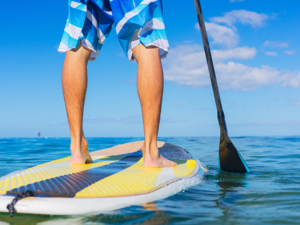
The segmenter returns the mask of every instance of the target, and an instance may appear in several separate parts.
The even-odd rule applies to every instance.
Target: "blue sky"
[[[300,107],[299,28],[300,18],[298,1],[292,0],[283,1],[274,0],[271,5],[268,1],[248,0],[202,0],[202,7],[208,32],[228,128],[230,136],[263,135],[300,135]],[[50,3],[34,0],[29,3],[25,1],[3,1],[0,16],[1,31],[0,54],[0,90],[1,100],[0,123],[0,137],[36,137],[39,129],[44,137],[68,137],[69,133],[61,86],[61,70],[65,55],[57,51],[67,17],[67,1],[55,0]],[[169,55],[163,62],[165,77],[165,90],[163,102],[162,121],[159,136],[219,136],[219,131],[214,100],[202,47],[202,43],[193,1],[164,0],[164,18],[170,45]],[[89,81],[84,118],[84,126],[86,137],[114,137],[143,136],[141,113],[136,90],[136,63],[128,61],[119,44],[113,29],[97,60],[89,63]]]

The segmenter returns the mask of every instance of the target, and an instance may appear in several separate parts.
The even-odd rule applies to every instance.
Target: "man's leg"
[[[82,125],[84,105],[86,93],[87,85],[87,64],[92,50],[87,49],[80,45],[76,50],[68,51],[66,55],[63,67],[62,78],[62,83],[65,103],[66,107],[70,130],[71,140],[71,145],[70,147],[72,155],[70,162],[72,164],[78,164],[91,163],[92,161],[88,151],[88,145],[87,141],[84,136]]]
[[[163,73],[159,53],[159,48],[155,47],[149,47],[145,48],[144,45],[140,44],[133,49],[134,55],[138,64],[137,81],[138,94],[140,99],[143,117],[144,129],[144,135],[145,137],[143,147],[142,147],[144,159],[144,167],[169,167],[176,166],[176,163],[173,162],[166,159],[160,155],[157,146],[157,139],[159,127],[162,102],[163,88]]]

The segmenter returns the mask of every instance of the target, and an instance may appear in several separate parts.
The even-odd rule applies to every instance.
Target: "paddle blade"
[[[240,154],[239,153],[231,141],[227,134],[221,134],[220,144],[219,149],[219,169],[223,171],[239,173],[245,173],[250,172],[250,170]]]

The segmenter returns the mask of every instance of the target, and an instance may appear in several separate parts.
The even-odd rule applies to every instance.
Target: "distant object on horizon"
[[[42,132],[38,131],[38,138],[40,138],[41,133]]]

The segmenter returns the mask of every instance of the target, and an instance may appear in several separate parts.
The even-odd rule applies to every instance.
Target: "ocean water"
[[[219,137],[203,137],[159,138],[159,140],[178,145],[190,152],[206,165],[209,170],[206,180],[197,185],[166,199],[148,204],[148,206],[133,206],[103,214],[83,217],[66,216],[23,215],[17,214],[11,219],[7,213],[0,213],[0,224],[77,224],[231,224],[300,224],[300,136],[289,137],[232,137],[231,139],[247,163],[252,172],[246,175],[222,173],[218,172],[218,149]],[[24,169],[69,155],[69,138],[29,139],[19,139],[0,139],[0,177],[20,169]],[[140,138],[88,138],[90,151],[102,149],[129,142],[143,140]]]

